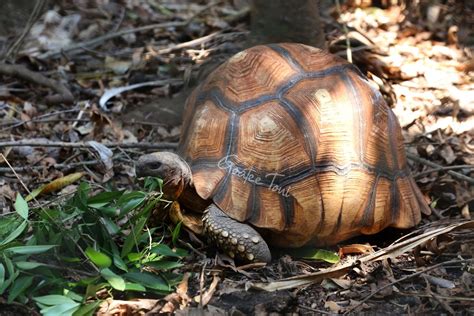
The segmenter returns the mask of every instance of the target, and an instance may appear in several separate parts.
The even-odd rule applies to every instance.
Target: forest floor
[[[385,9],[370,7],[327,7],[323,13],[329,51],[350,59],[378,86],[400,121],[413,174],[425,197],[430,201],[433,213],[411,232],[388,230],[376,235],[349,241],[331,249],[339,253],[341,260],[335,264],[289,256],[283,251],[268,265],[236,266],[233,261],[208,249],[204,238],[183,231],[180,238],[197,252],[184,259],[178,271],[186,275],[173,293],[165,297],[137,297],[132,301],[118,295],[102,304],[99,314],[153,312],[175,312],[180,315],[193,314],[203,308],[206,315],[216,315],[228,311],[233,315],[274,313],[325,314],[474,314],[474,138],[474,61],[472,53],[472,26],[465,23],[474,19],[474,13],[458,4],[447,3],[406,8],[395,5]],[[249,10],[246,1],[221,1],[209,4],[143,1],[124,1],[124,6],[104,1],[72,1],[62,6],[53,6],[34,23],[20,50],[9,55],[15,66],[0,63],[0,148],[2,152],[0,172],[0,215],[10,213],[17,193],[28,194],[25,188],[33,189],[76,172],[84,172],[81,179],[99,187],[108,186],[123,189],[137,188],[134,172],[134,163],[140,154],[169,146],[178,141],[184,101],[190,89],[214,67],[243,47],[249,30]],[[78,184],[66,182],[57,191],[38,196],[32,203],[53,203],[61,196],[76,191]],[[0,37],[4,49],[20,37]],[[106,146],[88,145],[87,141],[96,141]],[[7,302],[0,297],[0,305]]]

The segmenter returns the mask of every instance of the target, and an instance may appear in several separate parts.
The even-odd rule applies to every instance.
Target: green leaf
[[[5,245],[16,239],[19,235],[21,235],[23,231],[24,231],[28,224],[29,223],[25,220],[19,225],[18,226],[14,231],[10,233],[10,235],[0,242],[0,245]]]
[[[120,228],[118,225],[109,218],[107,217],[101,217],[100,219],[106,229],[109,234],[109,235],[113,236],[119,233],[121,229]]]
[[[88,284],[86,288],[86,290],[84,294],[84,297],[95,297],[98,291],[99,291],[109,286],[109,284],[104,282],[103,282],[96,284],[98,278],[93,278],[95,279],[87,280],[86,284]],[[81,280],[81,282],[84,282],[84,280]],[[89,281],[93,281],[91,282],[89,284]]]
[[[131,262],[140,261],[142,259],[143,255],[141,253],[133,252],[129,252],[131,253],[127,254],[127,259]]]
[[[72,303],[68,303],[56,305],[41,309],[41,314],[44,316],[59,316],[57,315],[66,316],[72,316],[80,307],[80,303],[74,302]]]
[[[27,202],[26,202],[20,194],[17,194],[15,204],[14,202],[14,207],[16,211],[23,219],[27,220],[28,218],[28,214],[29,210]]]
[[[125,289],[125,280],[121,277],[109,269],[103,269],[102,271],[101,269],[101,274],[108,282],[113,288],[120,291],[124,291]]]
[[[5,262],[7,269],[8,274],[10,275],[14,273],[15,272],[14,265],[11,259],[6,256],[3,257],[3,258]]]
[[[159,178],[153,177],[146,177],[144,183],[144,188],[149,192],[157,191],[162,192],[163,182],[163,180]],[[155,190],[158,188],[160,190]]]
[[[70,204],[79,210],[84,211],[88,210],[87,209],[87,201],[90,188],[89,184],[85,182],[81,182],[77,191],[73,198],[69,201]]]
[[[129,192],[122,195],[119,199],[117,203],[120,207],[120,216],[122,216],[127,213],[131,210],[134,209],[140,205],[144,202],[146,198],[146,194],[144,192],[136,191],[132,191],[134,192]]]
[[[173,230],[172,235],[172,241],[173,245],[175,245],[179,237],[181,231],[182,221],[180,221],[175,227]]]
[[[89,259],[96,265],[101,268],[108,268],[112,264],[112,260],[109,256],[90,247],[88,247],[85,251],[86,254]]]
[[[4,285],[5,277],[5,269],[4,265],[0,262],[0,287],[3,283]]]
[[[20,246],[8,248],[7,250],[13,253],[20,254],[37,254],[45,252],[57,246],[58,245],[35,245],[31,246]]]
[[[123,275],[124,278],[135,283],[141,284],[146,287],[152,289],[165,292],[169,292],[171,289],[167,282],[162,278],[148,272],[130,272]]]
[[[83,305],[77,310],[73,313],[73,316],[90,316],[94,315],[95,310],[98,308],[102,301],[99,300],[89,304]]]
[[[178,249],[177,249],[174,251],[168,246],[165,244],[160,244],[152,248],[150,252],[153,253],[161,255],[170,257],[174,257],[181,258],[187,255],[187,253],[185,252],[183,253],[183,250],[178,251]],[[182,254],[186,253],[185,255]]]
[[[142,285],[137,283],[131,283],[127,282],[125,288],[125,290],[130,291],[146,292],[146,288]]]
[[[103,216],[115,218],[119,216],[120,214],[120,209],[114,206],[105,206],[103,207],[97,208],[97,209]]]
[[[296,249],[298,250],[293,250],[292,252],[296,256],[301,257],[307,259],[321,260],[325,261],[329,263],[336,263],[340,260],[339,256],[335,253],[331,251],[320,249]]]
[[[71,290],[65,290],[64,292],[65,296],[72,299],[73,300],[77,302],[81,302],[84,301],[84,297],[82,295],[78,294]]]
[[[31,261],[19,261],[14,263],[16,265],[18,269],[23,270],[31,270],[41,266],[45,266],[45,264],[43,263]]]
[[[22,277],[18,277],[12,285],[10,289],[7,301],[10,304],[21,294],[28,288],[31,286],[34,277],[32,276],[20,276]]]
[[[117,246],[111,239],[110,243],[110,247],[112,252],[113,260],[114,265],[118,268],[125,272],[128,272],[128,268],[126,264],[122,259],[120,256],[120,254]]]
[[[165,271],[177,268],[183,266],[183,264],[178,262],[173,261],[169,261],[159,260],[161,261],[157,261],[147,262],[146,265],[158,270],[162,270]]]
[[[137,221],[135,225],[130,233],[127,237],[122,248],[121,255],[122,258],[129,254],[133,248],[137,243],[137,241],[145,224],[146,223],[148,218],[146,217],[142,217],[137,220]]]
[[[33,297],[33,301],[34,300],[39,303],[52,306],[52,305],[69,304],[76,303],[75,301],[70,298],[66,296],[60,295],[47,295],[45,296]]]
[[[128,270],[127,266],[120,256],[114,254],[113,259],[114,265],[121,270],[125,272],[128,272]]]
[[[4,256],[3,260],[5,262],[8,274],[8,279],[7,279],[0,283],[0,295],[2,295],[5,291],[16,279],[19,275],[19,271],[16,271],[12,262],[8,257]]]
[[[99,193],[94,196],[90,197],[87,201],[87,203],[90,207],[94,207],[92,205],[104,204],[104,205],[108,204],[112,202],[116,199],[120,198],[124,192],[125,191],[105,191],[100,193]]]

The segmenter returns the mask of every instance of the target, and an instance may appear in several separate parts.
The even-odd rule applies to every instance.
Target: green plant
[[[88,315],[93,313],[100,301],[97,291],[126,294],[134,291],[150,294],[167,294],[181,281],[181,275],[171,271],[182,266],[181,260],[188,254],[185,250],[171,247],[165,244],[163,240],[175,241],[179,232],[179,227],[169,234],[165,227],[147,228],[146,224],[154,208],[164,206],[161,190],[162,182],[158,179],[148,179],[145,184],[145,191],[129,191],[111,190],[93,194],[90,186],[86,183],[81,183],[73,197],[58,206],[38,209],[34,212],[30,210],[27,202],[18,194],[14,207],[16,212],[0,217],[0,295],[5,296],[8,302],[29,303],[33,300],[44,315]]]

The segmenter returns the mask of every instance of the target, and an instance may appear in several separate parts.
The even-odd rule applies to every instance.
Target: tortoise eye
[[[162,165],[162,163],[157,161],[153,162],[152,161],[149,165],[150,169],[159,169]]]

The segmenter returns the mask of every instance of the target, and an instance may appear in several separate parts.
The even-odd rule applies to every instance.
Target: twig
[[[456,165],[452,166],[443,166],[440,168],[435,168],[418,173],[413,176],[416,178],[429,174],[433,172],[437,172],[450,170],[467,169],[474,169],[474,165]]]
[[[68,266],[69,267],[58,266],[60,265],[49,264],[43,263],[43,265],[49,268],[65,271],[68,271],[73,272],[77,274],[86,276],[91,277],[95,277],[98,275],[96,274],[81,270],[72,268]]]
[[[75,108],[73,109],[72,109],[57,111],[52,112],[37,116],[29,120],[22,121],[14,123],[13,122],[9,122],[0,124],[0,127],[6,127],[0,131],[2,131],[6,129],[17,127],[25,124],[29,122],[35,121],[35,122],[40,119],[42,119],[53,116],[65,113],[75,112],[79,112],[80,110]],[[14,124],[14,126],[10,125]]]
[[[223,31],[218,31],[202,37],[186,42],[173,45],[167,48],[157,50],[155,53],[158,55],[161,54],[167,54],[176,50],[206,43],[214,38],[219,36],[222,32]]]
[[[36,116],[30,120],[22,121],[14,123],[10,122],[0,124],[0,127],[8,126],[9,127],[6,128],[16,127],[27,123],[32,121],[36,121],[36,120],[45,118],[61,114],[73,112],[77,112],[81,111],[77,108],[72,109],[57,111],[52,112],[41,115]],[[10,126],[8,125],[15,124],[17,124],[14,126]]]
[[[52,89],[58,93],[58,95],[49,96],[45,99],[47,103],[52,104],[65,103],[69,104],[73,102],[73,96],[69,89],[64,86],[61,82],[50,79],[46,77],[40,73],[32,71],[21,65],[16,64],[12,65],[10,64],[0,63],[0,74],[16,77],[36,84],[45,86]]]
[[[352,54],[350,42],[348,34],[349,34],[349,32],[345,23],[343,21],[342,26],[345,34],[346,40],[346,48],[347,60],[351,63],[353,62],[352,58]],[[339,0],[336,0],[336,7],[339,15],[340,17],[342,13]]]
[[[201,270],[199,281],[199,307],[202,311],[203,305],[203,301],[204,283],[204,278],[207,261],[204,261],[204,263]]]
[[[15,56],[22,46],[24,41],[26,37],[29,33],[32,27],[40,16],[46,3],[46,0],[38,0],[36,3],[34,8],[27,21],[26,25],[23,30],[21,35],[17,39],[8,49],[3,59],[6,60],[10,58],[15,60]]]
[[[303,309],[319,314],[329,315],[333,315],[333,313],[322,310],[314,309],[313,308],[302,305],[298,305],[299,308]]]
[[[72,51],[86,47],[92,47],[108,40],[119,37],[129,34],[156,29],[159,29],[175,27],[185,27],[190,23],[197,17],[210,8],[221,2],[222,1],[216,1],[206,6],[195,14],[185,21],[177,22],[168,22],[153,24],[135,28],[123,30],[116,32],[111,33],[86,41],[75,44],[56,50],[45,53],[38,56],[38,58],[42,59],[46,59],[56,57],[63,53]]]
[[[25,124],[30,123],[48,123],[69,122],[74,122],[87,123],[91,121],[88,119],[77,119],[73,118],[53,119],[38,119],[34,118],[32,119],[26,120],[14,123],[12,123],[12,125],[2,128],[0,131],[3,131],[16,128]]]
[[[76,148],[94,148],[89,143],[85,142],[77,142],[73,143],[69,142],[53,141],[33,140],[29,140],[25,141],[19,140],[21,141],[14,141],[0,142],[0,148],[7,147],[25,146],[40,147],[53,147]],[[131,143],[109,142],[100,143],[107,147],[135,148],[146,149],[177,149],[177,143],[170,142],[156,143]]]
[[[51,167],[55,169],[70,169],[81,166],[90,165],[94,165],[102,163],[100,160],[91,160],[89,161],[84,161],[76,163],[60,163],[52,165]],[[0,174],[3,174],[13,170],[17,172],[22,172],[36,170],[41,170],[46,168],[48,167],[42,166],[24,166],[22,167],[13,167],[12,169],[4,167],[0,167]]]
[[[53,58],[63,53],[72,51],[86,47],[93,47],[103,42],[125,35],[155,29],[160,29],[174,27],[180,27],[185,26],[189,23],[186,20],[181,22],[168,22],[148,25],[140,27],[118,31],[118,32],[111,33],[100,36],[93,39],[82,42],[75,44],[42,54],[37,57],[40,59],[44,59]]]
[[[467,301],[469,301],[474,302],[474,297],[467,297],[453,296],[449,296],[437,295],[438,297],[439,298],[447,300]],[[408,296],[416,296],[420,297],[431,298],[431,295],[418,293],[418,292],[401,292],[397,294]]]
[[[422,274],[435,269],[442,266],[452,264],[473,263],[474,259],[465,259],[461,260],[457,259],[455,260],[447,261],[439,263],[430,267],[428,267],[420,271],[404,277],[400,279],[396,280],[381,287],[376,289],[376,290],[367,296],[357,304],[352,307],[343,314],[346,315],[360,306],[375,295],[386,288],[390,287],[396,284],[418,276]]]
[[[442,169],[445,168],[441,165],[437,164],[411,153],[407,152],[407,156],[408,158],[421,163],[437,169]],[[466,181],[471,184],[474,184],[474,178],[469,177],[457,172],[450,170],[446,172],[451,175],[451,176],[460,180]]]

